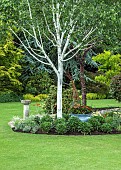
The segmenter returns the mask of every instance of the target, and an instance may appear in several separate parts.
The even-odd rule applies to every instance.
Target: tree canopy
[[[95,80],[100,82],[103,83],[104,83],[109,86],[111,81],[112,77],[119,74],[121,71],[121,55],[119,54],[113,55],[115,54],[113,54],[109,51],[104,51],[104,53],[101,53],[94,57],[93,56],[93,60],[99,63],[99,69],[98,71],[103,74],[101,74],[95,77]]]
[[[13,39],[10,33],[9,32],[5,43],[4,44],[0,44],[0,75],[0,91],[13,90],[18,89],[18,92],[21,88],[21,83],[18,79],[18,78],[20,75],[20,71],[21,67],[18,62],[23,55],[23,51],[15,46],[13,40]]]

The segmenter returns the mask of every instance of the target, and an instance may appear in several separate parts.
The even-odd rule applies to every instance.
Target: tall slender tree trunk
[[[86,106],[86,84],[84,74],[84,63],[85,59],[84,55],[83,55],[80,61],[80,79],[82,94],[82,105],[85,106]]]
[[[59,60],[58,67],[58,75],[57,79],[58,77],[57,88],[57,118],[62,118],[62,91],[63,77],[63,63],[60,61]]]
[[[71,82],[72,82],[73,94],[73,102],[75,103],[78,102],[76,103],[80,102],[80,100],[78,92],[74,81],[70,72],[66,72],[66,75]]]
[[[84,68],[85,62],[85,58],[88,51],[92,48],[93,44],[91,44],[88,48],[87,46],[87,50],[86,48],[82,56],[81,57],[80,59],[78,55],[77,58],[78,58],[80,65],[80,79],[82,94],[82,105],[85,106],[86,106],[87,102],[86,97],[86,83],[84,74],[85,70]]]

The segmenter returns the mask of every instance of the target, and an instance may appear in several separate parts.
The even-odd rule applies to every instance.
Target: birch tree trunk
[[[13,33],[18,39],[22,45],[31,56],[39,62],[52,68],[57,76],[57,81],[58,79],[57,86],[57,118],[62,118],[62,93],[63,73],[63,63],[75,57],[80,50],[80,48],[85,40],[86,40],[86,42],[90,35],[94,32],[93,28],[88,32],[87,33],[81,41],[81,42],[77,43],[73,49],[69,49],[68,47],[70,43],[71,37],[74,32],[75,25],[77,24],[77,21],[74,16],[76,8],[79,5],[76,1],[75,4],[69,12],[65,22],[63,24],[63,10],[65,10],[68,1],[65,1],[65,2],[61,4],[60,2],[52,0],[52,5],[48,4],[51,6],[52,18],[52,24],[50,27],[48,20],[50,19],[50,12],[49,14],[47,10],[45,14],[44,7],[42,11],[46,25],[46,28],[50,36],[44,32],[45,25],[41,30],[38,24],[34,24],[35,23],[32,13],[31,7],[29,1],[31,0],[26,0],[28,5],[29,15],[32,22],[30,26],[32,30],[31,32],[22,27],[23,34],[26,41],[26,45],[19,36],[17,35],[13,29],[10,29]],[[58,65],[57,67],[51,59],[44,45],[43,36],[41,35],[45,35],[45,39],[46,37],[53,47],[56,47],[57,51],[57,57]],[[29,41],[28,36],[32,38],[35,42],[38,49],[37,50],[31,47],[31,43]],[[85,45],[87,46],[90,41]],[[53,24],[53,29],[52,27]]]
[[[63,63],[61,62],[59,62],[58,67],[59,73],[57,79],[58,77],[57,88],[57,118],[62,118],[62,91],[63,77]]]

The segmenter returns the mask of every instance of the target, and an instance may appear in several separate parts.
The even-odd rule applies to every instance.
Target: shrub
[[[22,96],[19,96],[15,93],[11,91],[7,91],[9,92],[1,92],[0,95],[0,103],[13,102],[19,102],[22,98]]]
[[[45,94],[40,94],[36,96],[35,96],[31,94],[27,94],[23,95],[23,96],[26,101],[28,99],[34,102],[39,102],[39,101],[47,98],[47,95]]]
[[[70,132],[78,132],[78,127],[80,123],[80,119],[77,117],[73,117],[73,116],[69,118],[67,124],[69,133]]]
[[[110,92],[113,98],[120,102],[121,102],[121,74],[114,76],[112,79],[110,86]]]
[[[54,123],[54,127],[56,132],[59,134],[61,134],[61,135],[66,133],[67,131],[67,123],[65,119],[63,118],[59,118],[61,119],[56,119]]]
[[[71,116],[70,114],[64,114],[63,112],[62,116],[67,122],[68,120]]]
[[[72,105],[73,99],[73,91],[71,87],[67,89],[63,89],[63,99],[62,97],[63,103],[63,113],[69,114],[70,113],[70,109]]]
[[[53,118],[49,115],[48,114],[44,116],[43,116],[40,121],[41,121],[41,123],[45,122],[49,122],[52,123],[53,122]]]
[[[105,123],[101,125],[101,131],[106,133],[110,133],[112,131],[112,127],[110,123]]]
[[[99,121],[97,116],[93,116],[95,117],[91,117],[88,121],[88,123],[90,123],[92,125],[93,129],[93,131],[100,131],[101,127],[101,122]]]
[[[106,119],[105,117],[106,122],[111,124],[112,128],[116,130],[119,125],[120,127],[121,123],[121,116],[119,112],[112,112],[112,114],[107,115]]]
[[[106,123],[105,122],[105,118],[101,115],[97,115],[99,116],[94,116],[94,118],[96,118],[100,124]]]
[[[12,121],[15,128],[13,129],[18,130],[22,130],[23,128],[23,120],[18,117],[13,117]]]
[[[51,130],[52,124],[51,122],[45,122],[47,121],[43,122],[42,122],[40,126],[40,127],[42,131],[47,133]]]
[[[50,77],[49,73],[45,71],[41,71],[40,69],[35,69],[36,67],[36,65],[34,69],[33,66],[31,67],[33,68],[32,73],[30,68],[31,63],[29,63],[27,67],[26,66],[27,72],[28,74],[25,73],[25,75],[20,77],[22,78],[20,79],[25,80],[26,78],[26,81],[24,83],[25,92],[28,93],[35,95],[38,95],[40,93],[46,93],[44,94],[48,93],[49,89],[49,87],[53,84],[53,80]],[[27,59],[25,56],[24,60]],[[27,63],[29,62],[31,61],[27,61]]]
[[[40,100],[47,99],[48,95],[46,94],[40,94],[36,96],[39,97]]]
[[[56,104],[57,100],[57,87],[53,85],[50,87],[48,98],[46,100],[46,105],[45,105],[47,113],[50,114],[56,114],[57,106],[57,102]],[[67,88],[69,89],[63,89],[63,99],[62,97],[63,103],[63,113],[70,113],[70,108],[72,104],[73,98],[73,94],[71,93],[73,93],[71,88]]]
[[[32,94],[26,94],[24,95],[23,96],[24,100],[30,99],[29,100],[33,101],[34,97]]]
[[[27,94],[23,95],[24,99],[25,100],[27,100],[28,99],[34,102],[36,102],[40,101],[40,100],[39,96],[35,96],[31,94]]]
[[[36,121],[36,116],[32,115],[30,116],[23,120],[24,119],[16,119],[12,120],[14,121],[15,130],[26,132],[36,133],[39,129],[40,127],[40,121]]]
[[[57,96],[56,92],[57,94],[57,87],[53,85],[51,87],[50,85],[48,97],[46,100],[45,106],[47,114],[56,114],[56,108]]]
[[[87,114],[92,113],[92,108],[88,106],[81,106],[80,104],[76,103],[71,107],[70,112],[70,113],[77,114]]]
[[[87,93],[86,98],[89,100],[101,99],[105,99],[106,97],[106,95],[105,94],[93,93]],[[82,96],[78,96],[81,98],[82,100]]]
[[[87,134],[91,134],[91,132],[93,128],[91,124],[87,122],[80,122],[78,128],[78,132],[80,132],[85,135]]]

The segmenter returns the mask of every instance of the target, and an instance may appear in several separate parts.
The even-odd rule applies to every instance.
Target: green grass
[[[119,102],[113,99],[103,99],[101,100],[87,100],[87,105],[88,105],[94,108],[99,108],[112,107],[121,107],[121,102]]]
[[[80,170],[121,170],[121,135],[108,135],[100,136],[102,135],[96,136],[69,136],[47,135],[42,135],[21,133],[17,133],[12,131],[8,125],[8,121],[9,122],[13,116],[22,116],[22,112],[23,108],[21,103],[0,103],[0,170],[15,170],[13,169],[22,170]],[[31,113],[33,113],[35,106],[31,105]]]

